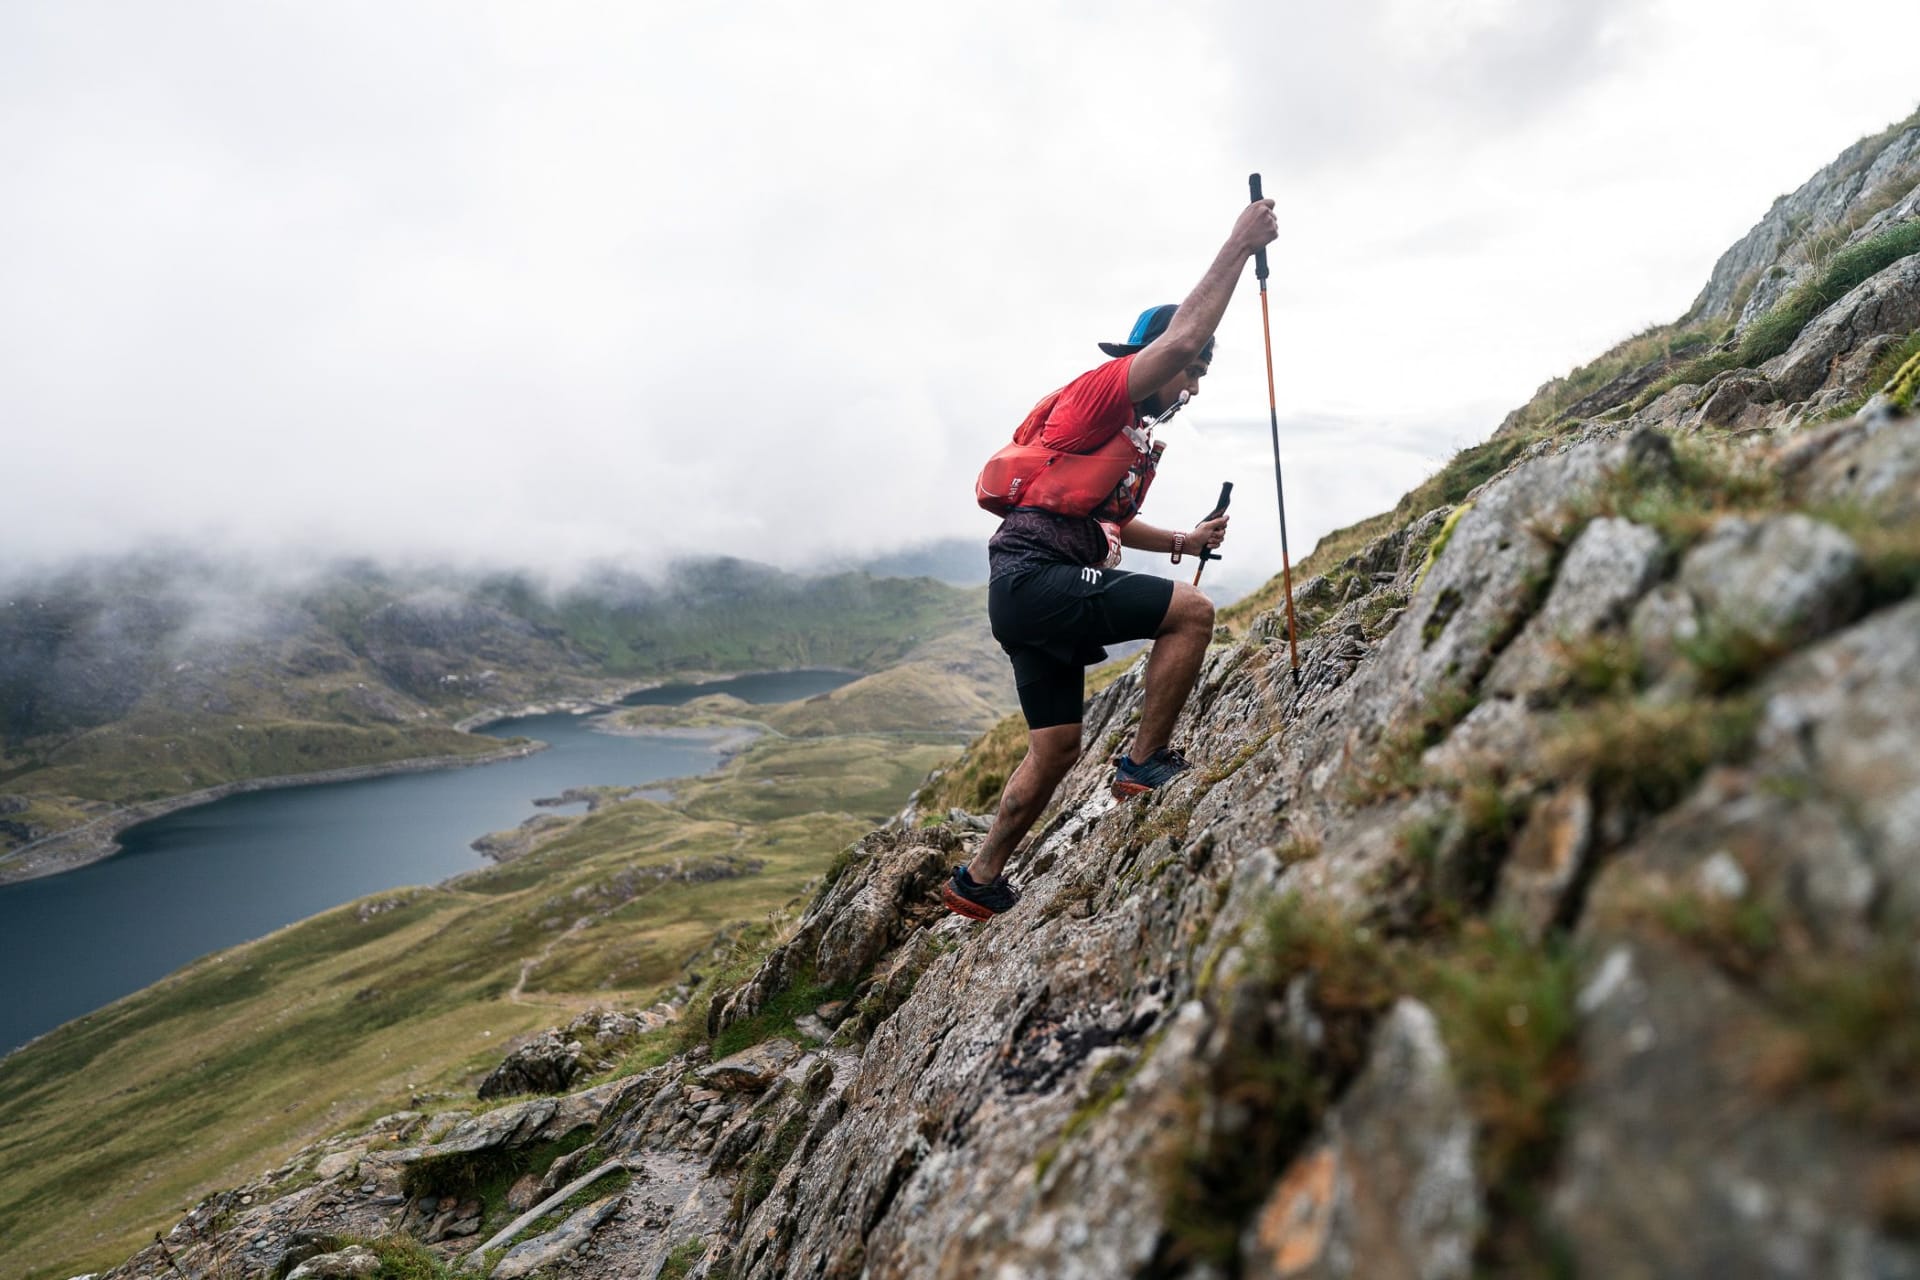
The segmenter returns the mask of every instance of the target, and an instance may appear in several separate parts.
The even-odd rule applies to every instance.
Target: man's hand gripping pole
[[[1226,513],[1231,500],[1233,481],[1223,482],[1216,506],[1204,519],[1203,523],[1217,519]],[[1208,546],[1203,545],[1198,554],[1199,563],[1193,579],[1193,585],[1197,587],[1207,561],[1223,558]]]

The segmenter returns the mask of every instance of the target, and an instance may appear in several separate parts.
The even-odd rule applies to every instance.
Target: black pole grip
[[[1206,518],[1208,520],[1216,519],[1226,512],[1230,503],[1233,486],[1233,482],[1228,481],[1223,483],[1216,506]]]
[[[1231,500],[1233,481],[1223,482],[1217,505],[1204,519],[1208,521],[1218,518],[1226,513]],[[1199,553],[1199,558],[1203,563],[1207,561],[1221,559],[1221,556],[1209,547],[1202,547]]]
[[[1255,251],[1256,279],[1264,281],[1269,277],[1269,273],[1265,248],[1263,247]],[[1263,198],[1262,193],[1261,177],[1257,172],[1249,175],[1250,202],[1257,203]]]

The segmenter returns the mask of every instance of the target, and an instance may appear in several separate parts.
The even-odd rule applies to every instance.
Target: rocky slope
[[[1425,491],[1454,495],[1387,521],[1300,584],[1300,672],[1292,676],[1278,611],[1214,649],[1179,730],[1198,768],[1148,803],[1119,806],[1104,792],[1105,759],[1140,708],[1137,665],[1089,704],[1087,752],[1015,873],[1024,901],[984,927],[943,915],[934,894],[977,824],[908,816],[860,841],[749,971],[711,978],[683,1020],[683,1052],[645,1072],[486,1110],[395,1115],[204,1203],[113,1277],[364,1274],[451,1263],[496,1275],[1002,1277],[1920,1276],[1920,974],[1913,945],[1920,835],[1920,423],[1910,412],[1920,360],[1911,356],[1861,412],[1829,420],[1920,327],[1920,257],[1894,256],[1792,325],[1738,293],[1739,280],[1792,264],[1797,210],[1825,218],[1843,246],[1905,244],[1913,187],[1917,121],[1844,156],[1718,272],[1695,313],[1734,316],[1709,350],[1628,344],[1577,388],[1557,383]],[[1758,365],[1728,364],[1767,323],[1794,331]]]

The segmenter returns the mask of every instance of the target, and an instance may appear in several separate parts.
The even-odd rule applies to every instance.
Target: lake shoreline
[[[793,675],[802,672],[826,672],[858,679],[870,673],[848,667],[815,665],[795,668],[774,668],[732,672],[689,672],[613,686],[610,692],[597,695],[571,695],[515,706],[487,708],[464,717],[451,726],[455,731],[473,733],[503,721],[550,714],[594,715],[632,709],[623,699],[633,695],[669,685],[682,684],[693,687],[724,684],[746,677]],[[688,699],[707,695],[694,693]]]
[[[500,750],[476,754],[418,757],[298,774],[241,779],[194,791],[121,808],[86,823],[0,857],[0,886],[61,874],[108,858],[120,851],[119,836],[134,826],[193,807],[245,793],[494,764],[526,757],[548,748],[548,743],[536,741],[503,745]]]
[[[0,855],[0,886],[53,876],[104,860],[120,851],[119,837],[130,828],[180,811],[245,793],[478,766],[518,759],[548,748],[546,743],[534,742],[478,754],[419,757],[298,774],[244,779],[124,807]],[[485,708],[452,724],[456,732],[480,735],[488,727],[508,721],[552,714],[599,716],[629,708],[621,699],[668,684],[720,684],[745,676],[787,675],[799,671],[829,671],[857,678],[862,674],[854,669],[826,666],[729,673],[677,673],[671,677],[620,683],[597,695],[567,695],[533,703]],[[769,730],[742,726],[729,732],[714,744],[719,768]],[[600,731],[622,736],[702,736],[702,730],[640,729],[595,726]]]

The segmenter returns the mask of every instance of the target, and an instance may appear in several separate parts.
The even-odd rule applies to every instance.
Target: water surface
[[[678,705],[694,698],[719,693],[732,695],[750,703],[768,703],[800,700],[836,689],[855,678],[852,674],[835,670],[813,669],[782,672],[752,673],[712,682],[664,684],[635,692],[622,699],[622,704],[635,706]]]
[[[399,886],[432,883],[487,864],[469,845],[479,835],[515,826],[540,810],[531,801],[584,785],[633,785],[706,772],[718,762],[713,740],[666,734],[615,735],[594,731],[588,718],[559,714],[503,721],[483,731],[497,737],[528,736],[552,744],[549,750],[497,764],[247,793],[188,809],[128,829],[115,856],[59,875],[0,888],[0,1054],[70,1019],[143,987],[203,954],[252,938],[355,898]],[[657,705],[723,691],[757,703],[809,697],[855,678],[833,671],[758,674],[702,685],[648,690]]]

